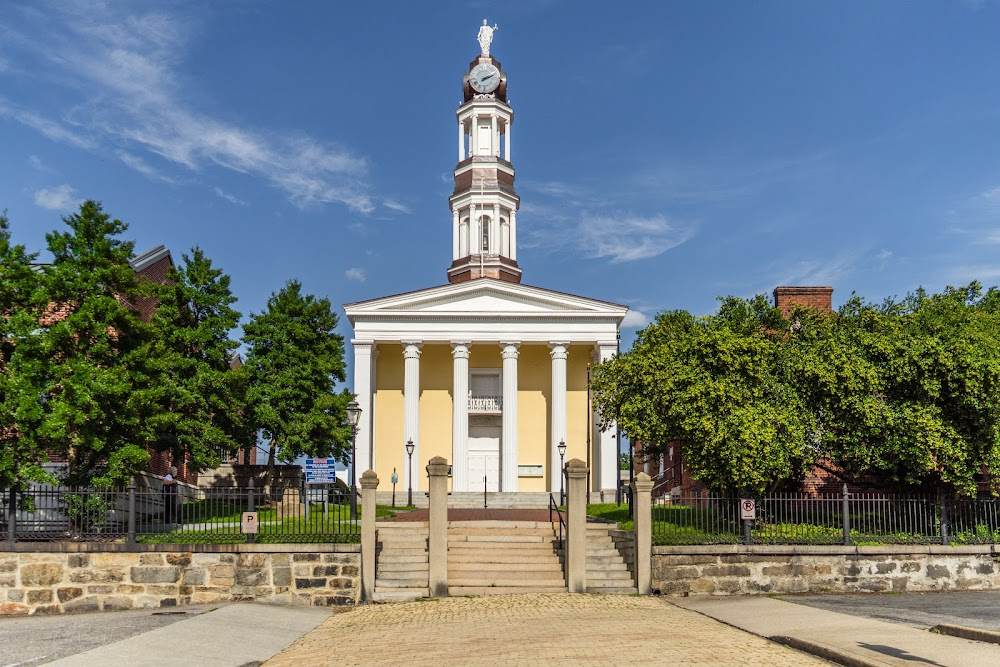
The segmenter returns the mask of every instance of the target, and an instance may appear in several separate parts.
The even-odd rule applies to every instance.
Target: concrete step
[[[534,582],[541,580],[550,580],[563,581],[564,577],[560,569],[536,571],[514,570],[501,570],[497,571],[485,570],[470,570],[449,568],[448,573],[449,582],[453,581],[457,582],[472,581],[483,582],[482,585],[489,585],[500,582],[521,582],[525,585],[534,585]]]
[[[529,527],[452,527],[448,529],[448,535],[471,536],[512,535],[532,535],[552,537],[554,533],[550,527],[533,528]]]
[[[376,587],[373,593],[372,602],[379,604],[411,602],[428,597],[428,588],[417,589],[381,590]]]
[[[396,549],[383,547],[378,557],[381,558],[389,556],[397,556],[420,557],[427,558],[427,548],[413,549]]]
[[[429,526],[429,521],[376,521],[376,529],[381,530],[385,529],[392,530],[411,530],[422,529],[426,531]]]
[[[562,577],[555,577],[543,579],[524,579],[512,577],[503,578],[497,577],[491,579],[485,578],[449,578],[449,589],[456,587],[495,587],[518,588],[532,593],[533,589],[565,586]]]
[[[541,535],[517,533],[513,534],[453,534],[449,533],[448,538],[449,543],[458,542],[499,543],[541,543],[546,540],[546,536]],[[548,536],[548,540],[551,540],[551,536]]]
[[[564,585],[560,586],[532,587],[499,587],[465,586],[449,585],[449,596],[476,596],[498,594],[552,593],[566,593],[568,588]]]
[[[457,562],[449,560],[448,567],[449,571],[464,571],[468,572],[477,571],[486,571],[490,572],[503,571],[513,572],[514,571],[549,571],[562,572],[562,567],[557,561],[522,563],[524,562],[505,563]]]
[[[601,565],[588,563],[587,565],[588,577],[590,573],[625,573],[629,571],[624,563],[618,562],[620,563],[599,564]]]
[[[514,552],[529,552],[536,551],[548,553],[553,551],[550,543],[540,542],[492,542],[478,541],[474,542],[458,541],[449,541],[448,546],[449,550],[463,551],[486,552],[502,549]]]
[[[387,548],[398,549],[421,549],[427,547],[427,538],[415,540],[410,540],[388,539],[384,537],[379,540],[383,549]]]
[[[380,573],[415,572],[413,573],[421,572],[426,574],[429,570],[428,562],[418,563],[407,563],[385,562],[380,561],[377,565],[377,571]]]
[[[469,521],[449,521],[449,530],[458,529],[475,529],[480,528],[493,529],[514,528],[539,529],[543,528],[552,529],[552,524],[548,522],[526,521],[488,520],[471,520]]]
[[[398,588],[405,589],[420,588],[427,589],[430,581],[427,576],[421,577],[387,577],[377,576],[375,583],[376,589],[383,588]]]
[[[636,587],[604,588],[591,588],[589,585],[586,589],[586,593],[605,594],[639,595]]]
[[[450,550],[448,555],[449,563],[480,563],[484,565],[514,564],[521,563],[527,564],[532,563],[556,563],[560,562],[550,553],[504,553],[500,552],[494,553],[483,553],[468,551],[454,551]]]
[[[603,582],[619,582],[623,581],[630,585],[634,583],[631,574],[627,572],[616,572],[612,573],[587,571],[587,579],[588,585],[592,584],[597,585],[604,585]]]

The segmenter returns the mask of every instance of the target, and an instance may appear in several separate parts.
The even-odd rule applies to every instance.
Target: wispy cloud
[[[353,267],[345,270],[345,277],[351,280],[359,282],[365,282],[367,275],[365,270],[361,268],[357,267]]]
[[[387,200],[383,202],[383,206],[391,210],[406,214],[410,214],[413,212],[406,206],[398,202],[391,200]]]
[[[65,184],[49,188],[44,188],[39,190],[34,193],[34,200],[37,205],[43,208],[53,210],[65,212],[75,207],[80,200],[75,194],[74,188],[67,184]]]
[[[29,167],[37,171],[44,172],[49,171],[41,159],[36,155],[30,155],[26,161]]]
[[[37,76],[76,95],[74,100],[57,112],[20,108],[0,98],[0,113],[56,141],[91,150],[109,151],[119,156],[125,164],[147,176],[163,178],[162,171],[169,167],[199,174],[214,167],[236,172],[267,182],[299,207],[338,203],[365,214],[375,209],[367,181],[368,162],[331,142],[279,129],[244,127],[231,120],[219,119],[184,102],[192,96],[176,67],[188,55],[188,40],[197,35],[198,15],[181,15],[184,6],[174,8],[172,13],[126,3],[52,3],[28,25],[38,34],[16,34],[13,41],[38,60]]]
[[[142,157],[123,151],[118,154],[119,159],[129,167],[136,171],[153,180],[159,180],[170,183],[176,183],[176,180],[166,176],[157,169],[148,164]]]
[[[217,196],[233,204],[241,206],[248,206],[247,202],[231,194],[224,191],[225,190],[217,186],[213,189]]]
[[[628,214],[585,216],[579,227],[580,236],[578,242],[590,257],[610,259],[614,263],[641,260],[657,256],[683,243],[692,237],[695,231],[693,226],[682,227],[671,224],[663,214],[646,217]]]

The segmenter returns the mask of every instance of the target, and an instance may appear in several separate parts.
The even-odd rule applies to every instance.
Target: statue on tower
[[[483,57],[490,57],[490,48],[493,37],[493,33],[500,28],[495,23],[493,27],[488,26],[488,21],[484,19],[483,24],[480,28],[477,38],[481,48],[481,53]]]

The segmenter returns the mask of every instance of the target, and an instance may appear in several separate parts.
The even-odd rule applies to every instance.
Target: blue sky
[[[520,196],[519,259],[526,283],[622,303],[633,308],[624,339],[662,308],[712,313],[717,295],[751,296],[779,285],[834,285],[837,305],[853,291],[874,299],[978,279],[990,286],[1000,281],[1000,4],[987,1],[562,2],[558,1],[353,3],[229,0],[198,2],[6,1],[0,7],[0,208],[8,209],[16,241],[41,250],[47,233],[85,197],[100,200],[111,214],[127,222],[138,251],[165,243],[177,257],[196,243],[231,276],[242,313],[260,312],[269,294],[293,276],[336,305],[444,283],[451,256],[451,218],[447,204],[457,152],[455,110],[461,99],[461,77],[479,48],[474,37],[483,18],[500,25],[491,50],[506,70],[515,117],[512,146]]]

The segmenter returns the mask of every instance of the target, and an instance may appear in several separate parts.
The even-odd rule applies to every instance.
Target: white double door
[[[501,427],[489,425],[474,425],[470,424],[468,440],[468,491],[482,491],[495,492],[500,491],[500,445]]]

